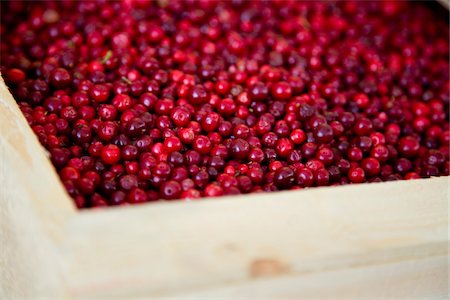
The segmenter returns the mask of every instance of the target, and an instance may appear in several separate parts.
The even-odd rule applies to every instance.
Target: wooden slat
[[[442,4],[445,8],[449,9],[450,5],[450,1],[448,0],[437,0],[438,2]]]
[[[13,205],[20,202],[30,202],[40,219],[46,222],[43,226],[53,238],[61,238],[61,224],[69,217],[75,214],[76,210],[65,190],[47,156],[46,151],[39,143],[5,84],[0,75],[0,159],[2,171],[0,186],[2,191],[0,195],[2,202],[5,201]]]
[[[397,262],[393,263],[329,271],[293,276],[287,276],[222,286],[198,291],[189,291],[177,294],[170,294],[170,299],[196,300],[201,299],[231,299],[235,300],[246,299],[280,299],[287,300],[310,299],[413,299],[448,299],[449,294],[448,287],[448,256],[437,256],[423,259]],[[159,299],[167,299],[165,296]]]
[[[0,76],[0,299],[20,299],[36,295],[55,296],[62,297],[65,293],[65,286],[60,270],[58,245],[63,243],[65,236],[64,224],[67,219],[75,215],[76,211],[45,154],[5,85]]]
[[[402,262],[418,260],[447,255],[449,177],[433,179],[358,185],[254,195],[238,198],[219,199],[189,203],[168,203],[126,208],[82,212],[68,227],[71,253],[65,269],[70,292],[78,296],[94,295],[98,296],[153,295],[178,294],[184,291],[220,288],[224,286],[243,285],[265,277],[298,276],[346,269],[350,267],[367,268],[382,264],[398,264],[403,267]],[[443,293],[441,288],[435,293]]]

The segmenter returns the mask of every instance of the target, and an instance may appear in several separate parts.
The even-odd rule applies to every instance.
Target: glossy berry
[[[179,198],[181,193],[181,187],[179,183],[173,180],[169,180],[169,181],[163,183],[161,187],[160,194],[160,195],[162,199],[171,200]]]
[[[294,172],[291,168],[287,167],[282,167],[275,172],[274,177],[274,183],[278,188],[283,189],[290,188],[295,182]]]
[[[112,165],[118,163],[121,158],[121,152],[118,146],[111,144],[104,147],[103,148],[101,152],[101,158],[103,162],[109,165]]]
[[[25,80],[26,76],[24,72],[22,70],[15,68],[9,69],[6,75],[8,82],[15,84],[17,84]]]
[[[318,125],[316,129],[314,131],[314,135],[316,139],[319,143],[328,143],[332,141],[333,137],[333,131],[332,127],[326,124],[320,124],[322,125]]]
[[[164,142],[164,146],[167,153],[171,153],[176,151],[180,151],[182,148],[182,144],[179,138],[177,137],[168,137]]]
[[[127,201],[130,203],[135,204],[140,203],[144,203],[148,201],[148,197],[146,192],[143,190],[139,188],[133,188],[129,193],[127,197]]]
[[[61,68],[56,68],[58,69],[53,70],[50,76],[50,81],[53,86],[57,88],[64,88],[68,86],[70,84],[71,80],[71,76],[69,72],[65,69]]]
[[[352,183],[361,183],[365,181],[365,173],[363,169],[359,167],[355,167],[350,169],[348,174],[349,178]]]
[[[292,93],[292,89],[291,87],[288,83],[284,82],[280,82],[273,84],[271,87],[271,94],[274,99],[279,100],[287,100],[291,97]]]
[[[197,151],[201,154],[208,154],[212,147],[212,146],[211,142],[209,138],[205,136],[198,136],[194,138],[193,143],[193,149]]]
[[[242,160],[246,159],[250,151],[250,146],[248,142],[243,139],[239,138],[232,141],[230,147],[230,152],[233,157],[238,160]]]
[[[419,149],[420,145],[418,140],[416,138],[410,137],[404,137],[399,140],[398,144],[398,148],[399,152],[407,157],[413,157],[418,154]]]
[[[303,169],[298,169],[295,174],[295,180],[298,185],[302,187],[309,187],[313,185],[314,181],[314,175],[312,171],[306,168],[301,168]]]

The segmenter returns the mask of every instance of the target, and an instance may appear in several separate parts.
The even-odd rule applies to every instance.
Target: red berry
[[[231,142],[230,151],[231,155],[236,159],[242,161],[240,160],[244,160],[247,158],[250,151],[250,146],[248,142],[243,139],[239,138],[237,139],[236,139]]]
[[[398,148],[399,152],[407,157],[413,157],[417,155],[419,150],[420,145],[418,140],[416,138],[410,137],[404,137],[399,140],[398,144]]]
[[[182,144],[179,138],[175,137],[169,137],[164,141],[164,145],[165,149],[168,153],[171,153],[175,151],[180,151],[182,148]]]
[[[22,70],[15,68],[11,68],[13,69],[9,69],[6,74],[6,77],[10,83],[17,84],[25,80],[26,76],[24,72]]]
[[[116,145],[110,144],[111,145],[107,145],[102,149],[101,154],[101,158],[104,163],[111,165],[115,164],[119,162],[121,158],[121,153],[120,149]]]
[[[358,167],[357,167],[350,169],[348,174],[349,178],[352,183],[361,183],[365,181],[365,173],[363,169]]]
[[[271,94],[274,99],[279,100],[287,100],[291,97],[292,93],[292,89],[291,87],[288,83],[284,82],[280,82],[273,84],[271,87]]]

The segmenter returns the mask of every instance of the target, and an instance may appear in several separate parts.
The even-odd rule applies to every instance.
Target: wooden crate
[[[0,300],[27,297],[86,299],[115,296],[119,299],[142,296],[155,298],[175,296],[191,299],[237,298],[273,299],[323,298],[402,297],[407,298],[422,297],[435,298],[448,296],[448,221],[449,177],[385,183],[355,185],[221,198],[188,202],[167,202],[117,208],[77,210],[61,184],[43,149],[30,129],[2,80],[0,90]]]

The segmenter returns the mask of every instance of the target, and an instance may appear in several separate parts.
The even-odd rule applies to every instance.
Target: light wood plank
[[[47,156],[47,152],[39,143],[1,77],[0,78],[0,159],[2,167],[1,186],[4,193],[0,194],[3,201],[10,201],[14,198],[15,202],[24,201],[29,201],[41,220],[45,222],[45,228],[53,238],[61,238],[61,229],[64,220],[76,213],[76,209],[66,192]]]
[[[416,260],[393,263],[332,271],[328,271],[296,276],[288,276],[258,280],[230,285],[226,285],[201,291],[190,291],[159,298],[164,299],[169,298],[173,300],[179,299],[188,300],[211,299],[232,299],[236,300],[251,299],[265,300],[270,299],[296,300],[301,299],[387,299],[448,299],[449,294],[448,287],[448,268],[446,255]]]
[[[61,257],[57,247],[65,238],[64,226],[65,220],[75,215],[75,209],[67,195],[54,170],[11,95],[0,76],[0,254],[0,299],[20,299],[37,295],[62,297],[65,293],[65,287],[60,269],[60,263]]]
[[[305,274],[344,269],[350,266],[369,267],[373,265],[399,262],[448,255],[448,217],[449,177],[422,180],[358,185],[254,195],[240,198],[227,198],[187,203],[165,203],[146,206],[83,212],[69,225],[70,247],[70,258],[66,266],[66,277],[74,279],[68,283],[70,292],[77,296],[160,295],[250,281],[263,277]]]

